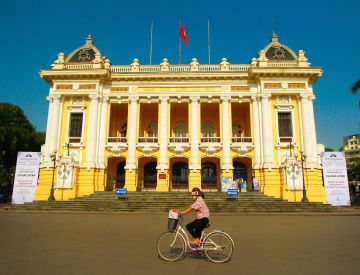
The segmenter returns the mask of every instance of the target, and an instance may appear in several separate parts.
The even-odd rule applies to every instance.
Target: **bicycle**
[[[204,253],[211,262],[222,263],[229,261],[232,255],[234,247],[234,243],[229,234],[219,230],[214,230],[207,234],[203,230],[201,236],[199,245],[192,245],[187,234],[187,233],[182,226],[184,219],[179,213],[178,224],[176,224],[174,230],[170,230],[162,234],[157,241],[157,250],[161,259],[168,261],[177,261],[184,255],[185,251],[195,251],[200,253]],[[205,227],[209,227],[209,224]]]

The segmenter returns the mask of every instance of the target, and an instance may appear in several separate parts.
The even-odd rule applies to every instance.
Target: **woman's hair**
[[[205,198],[205,194],[197,187],[194,187],[192,190],[191,194],[194,196],[202,196],[200,197]]]

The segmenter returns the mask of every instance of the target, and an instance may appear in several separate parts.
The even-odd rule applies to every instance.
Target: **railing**
[[[187,137],[170,137],[170,140],[169,138],[170,143],[187,143],[189,142],[189,138]]]
[[[232,140],[233,143],[252,143],[252,137],[233,137]]]
[[[221,142],[221,138],[219,137],[202,137],[201,139],[201,143],[219,143]]]
[[[139,137],[138,140],[139,143],[157,143],[158,141],[158,137]]]
[[[93,64],[68,64],[64,66],[66,67],[64,68],[69,69],[89,69],[93,68]]]
[[[270,61],[266,64],[268,64],[268,67],[298,67],[298,66],[297,62],[272,62]]]
[[[127,138],[125,137],[108,137],[108,143],[125,143],[127,142]]]
[[[204,72],[222,71],[221,69],[220,64],[200,64],[197,71]],[[181,65],[169,65],[169,72],[191,72],[191,66],[189,65],[179,64]],[[139,72],[160,72],[161,70],[160,65],[139,65]],[[247,72],[251,65],[243,64],[229,64],[229,71],[240,71]],[[117,73],[132,72],[131,66],[127,65],[117,65],[115,66],[111,66],[111,71]],[[65,65],[70,67],[74,69],[82,69],[82,66],[91,66],[89,67],[84,67],[83,69],[88,68],[92,68],[92,64],[84,64],[80,65]]]
[[[293,141],[293,137],[279,137],[279,142],[282,143],[292,143]]]

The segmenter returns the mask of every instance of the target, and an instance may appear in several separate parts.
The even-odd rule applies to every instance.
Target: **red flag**
[[[181,22],[180,23],[180,38],[183,39],[185,47],[188,43],[188,41],[186,33],[183,26]]]

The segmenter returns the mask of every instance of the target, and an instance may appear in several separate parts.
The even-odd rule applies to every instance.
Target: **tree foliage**
[[[45,133],[37,131],[33,125],[29,121],[20,107],[9,103],[0,103],[0,186],[5,178],[9,177],[10,174],[13,174],[15,169],[18,151],[32,151],[39,152],[42,144],[44,143],[45,137]]]

